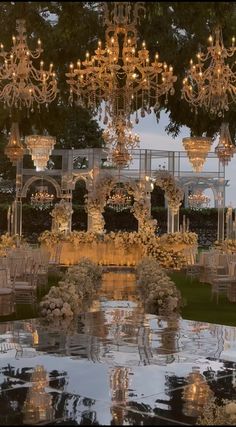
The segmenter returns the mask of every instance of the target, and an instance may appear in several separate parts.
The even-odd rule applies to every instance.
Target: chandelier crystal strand
[[[223,165],[228,165],[229,162],[234,155],[236,151],[236,148],[232,141],[229,130],[229,124],[227,123],[222,123],[220,130],[220,135],[219,142],[215,150],[220,161]]]
[[[24,148],[22,144],[21,144],[19,128],[18,123],[12,123],[11,127],[10,134],[7,146],[5,148],[4,152],[13,164],[14,165],[16,165],[17,161],[23,159]]]
[[[199,190],[195,192],[197,193],[190,194],[188,197],[189,206],[193,209],[197,209],[195,210],[201,209],[204,207],[208,207],[210,202],[210,198],[204,194],[203,193],[203,192]]]
[[[9,108],[14,108],[21,109],[25,107],[32,112],[34,111],[34,106],[37,105],[39,109],[41,104],[46,104],[47,107],[56,97],[58,92],[57,85],[56,75],[53,69],[53,64],[50,64],[49,71],[45,70],[43,61],[40,62],[40,68],[36,69],[33,64],[33,60],[38,59],[43,51],[40,40],[38,40],[38,46],[35,51],[30,51],[27,42],[25,20],[16,20],[16,27],[17,35],[12,37],[13,45],[10,52],[5,52],[2,43],[0,46],[0,60],[2,57],[2,65],[0,69],[0,100],[3,101],[5,106]]]
[[[197,111],[197,109],[202,107],[213,115],[217,115],[221,118],[229,109],[229,105],[236,102],[236,82],[235,61],[231,60],[231,63],[228,59],[233,57],[236,51],[235,42],[235,37],[232,37],[232,46],[226,49],[223,42],[222,31],[218,26],[215,30],[214,36],[209,36],[209,41],[210,45],[207,49],[207,54],[200,52],[197,55],[197,62],[195,65],[191,58],[190,67],[183,81],[182,97]]]
[[[25,137],[25,141],[27,148],[28,148],[35,166],[36,166],[36,171],[42,171],[46,169],[48,161],[54,146],[56,142],[55,138],[51,136],[37,135],[31,135]]]
[[[212,142],[212,139],[207,137],[187,137],[182,140],[184,148],[186,151],[190,162],[194,171],[197,172],[201,172],[204,164],[206,160],[208,153],[210,150]]]
[[[173,74],[173,68],[164,63],[159,62],[158,53],[152,63],[144,41],[141,49],[137,51],[137,34],[136,25],[140,8],[144,8],[140,2],[133,4],[126,2],[115,2],[112,4],[104,3],[106,32],[106,44],[104,48],[100,40],[93,56],[87,52],[85,61],[78,60],[76,67],[70,63],[69,71],[66,75],[70,90],[70,99],[72,103],[75,95],[78,104],[91,108],[98,113],[104,124],[108,124],[109,117],[113,125],[118,118],[125,119],[126,124],[130,123],[131,114],[141,108],[141,118],[151,111],[152,105],[157,111],[160,107],[160,99],[163,95],[174,94],[173,83],[178,79]],[[136,113],[136,124],[139,120],[138,113]]]

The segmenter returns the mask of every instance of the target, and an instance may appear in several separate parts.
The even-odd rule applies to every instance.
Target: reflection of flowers
[[[231,401],[227,399],[222,399],[222,405],[216,404],[216,398],[211,398],[204,407],[203,415],[199,417],[196,424],[199,425],[235,425],[236,421],[236,400]]]
[[[157,312],[161,310],[166,313],[180,310],[181,302],[181,295],[175,285],[167,275],[160,267],[157,261],[151,258],[145,257],[139,264],[137,268],[137,272],[139,287],[144,299],[145,303],[152,311]]]

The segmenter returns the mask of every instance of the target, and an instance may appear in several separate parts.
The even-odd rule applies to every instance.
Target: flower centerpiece
[[[145,257],[139,264],[137,268],[138,285],[146,306],[152,313],[171,313],[179,311],[182,303],[181,299],[181,295],[175,285],[164,271],[160,267],[157,261],[151,258]]]

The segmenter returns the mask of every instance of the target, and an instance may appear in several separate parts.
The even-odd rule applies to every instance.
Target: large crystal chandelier
[[[207,137],[186,137],[188,138],[183,138],[182,142],[184,147],[186,151],[190,162],[194,171],[197,172],[201,172],[209,151],[210,151],[211,146],[212,142],[212,139]]]
[[[121,212],[126,211],[131,209],[132,203],[132,197],[130,196],[125,188],[119,185],[117,185],[108,199],[106,205],[110,208],[117,212]]]
[[[113,125],[119,117],[126,120],[126,124],[131,124],[130,118],[132,113],[136,112],[135,123],[139,122],[138,109],[141,108],[141,118],[147,113],[151,113],[152,105],[156,111],[160,108],[160,97],[165,96],[167,101],[168,94],[174,95],[173,83],[178,79],[173,75],[173,68],[165,63],[159,62],[158,53],[152,63],[144,41],[141,48],[137,51],[137,34],[136,25],[138,21],[139,10],[145,6],[139,2],[133,4],[129,2],[104,2],[104,20],[106,27],[106,42],[104,48],[100,40],[94,55],[90,56],[89,52],[86,53],[86,58],[82,63],[79,59],[75,68],[72,63],[67,74],[67,82],[70,87],[70,101],[72,102],[75,95],[78,104],[91,108],[99,113],[99,118],[104,124],[108,124],[109,118]]]
[[[46,169],[47,163],[49,159],[49,157],[56,142],[55,138],[51,136],[37,135],[31,135],[25,137],[25,141],[26,145],[29,150],[30,154],[32,155],[32,159],[36,167],[36,171],[42,171]]]
[[[57,85],[56,75],[53,69],[53,65],[51,63],[48,71],[45,70],[43,61],[40,62],[40,68],[36,69],[33,65],[33,60],[38,59],[43,51],[40,40],[38,40],[38,46],[35,51],[30,51],[27,44],[26,35],[25,20],[16,20],[16,30],[18,34],[12,37],[13,45],[10,52],[5,52],[2,43],[0,46],[0,58],[2,58],[2,65],[0,68],[0,100],[4,102],[4,105],[10,108],[17,108],[21,109],[25,107],[29,110],[33,111],[36,104],[40,109],[40,104],[46,104],[46,106],[54,100],[58,92]]]
[[[37,186],[36,191],[36,192],[32,194],[30,200],[31,202],[31,206],[35,208],[37,210],[42,210],[40,211],[46,210],[53,206],[54,196],[53,194],[48,192],[48,187],[43,185],[39,186]]]
[[[199,190],[194,193],[189,195],[188,198],[189,205],[191,209],[197,210],[201,209],[204,207],[208,207],[210,202],[210,198],[203,193],[203,192]]]
[[[231,64],[227,59],[233,56],[236,51],[235,42],[235,37],[232,38],[232,45],[227,50],[224,46],[221,28],[216,28],[214,36],[209,36],[209,41],[210,45],[207,49],[207,54],[200,52],[197,55],[197,62],[195,65],[191,59],[190,64],[190,68],[188,71],[187,76],[183,81],[182,97],[196,109],[197,111],[198,107],[203,107],[212,114],[220,116],[224,116],[224,112],[229,111],[229,105],[236,102],[236,73],[234,69],[235,61],[231,60]]]
[[[229,130],[229,124],[227,123],[222,123],[220,130],[220,135],[219,142],[215,150],[220,161],[223,165],[228,165],[228,163],[234,155],[236,151],[236,148],[232,141]]]
[[[10,134],[7,146],[5,148],[4,152],[6,155],[14,165],[20,160],[23,158],[24,150],[24,148],[21,143],[18,123],[12,123],[11,127]]]

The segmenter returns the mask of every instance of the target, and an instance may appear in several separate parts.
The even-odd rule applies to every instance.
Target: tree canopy
[[[8,52],[12,45],[11,35],[15,34],[16,18],[22,18],[26,20],[28,46],[33,49],[40,37],[44,51],[42,57],[48,67],[50,62],[54,63],[60,93],[57,99],[49,105],[49,112],[43,109],[39,112],[31,113],[28,119],[24,112],[18,112],[17,116],[23,136],[32,132],[33,126],[40,132],[46,130],[57,139],[58,147],[71,148],[82,148],[86,146],[96,147],[101,146],[103,142],[100,128],[92,112],[77,106],[68,107],[68,100],[69,92],[65,74],[69,67],[70,61],[75,62],[78,58],[83,59],[87,50],[93,53],[99,39],[104,39],[105,30],[102,24],[102,3],[96,2],[0,2],[0,39]],[[139,28],[140,44],[144,39],[153,59],[156,51],[160,54],[160,60],[166,62],[174,67],[174,73],[178,78],[175,84],[175,95],[169,97],[167,105],[162,104],[162,109],[169,114],[169,123],[166,129],[167,133],[177,137],[183,125],[189,127],[192,133],[198,135],[205,133],[209,136],[213,136],[219,131],[221,119],[212,116],[203,110],[196,115],[185,100],[181,99],[182,82],[189,64],[189,60],[195,56],[200,47],[205,51],[207,47],[207,40],[216,24],[221,24],[225,45],[229,47],[232,36],[236,34],[236,2],[146,2],[146,15],[142,17]],[[4,128],[9,131],[13,118],[9,116],[9,111],[3,108],[3,103],[0,103],[0,151],[2,152],[6,139],[3,133]],[[235,120],[236,106],[232,104],[230,110],[223,119],[229,122],[232,137],[236,135],[236,124]],[[157,115],[157,123],[160,116],[160,111]]]

